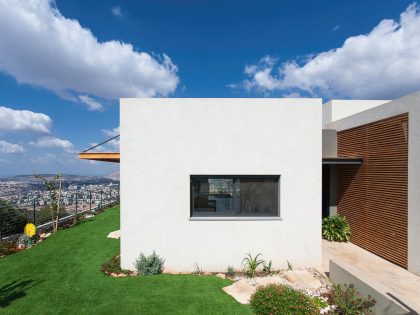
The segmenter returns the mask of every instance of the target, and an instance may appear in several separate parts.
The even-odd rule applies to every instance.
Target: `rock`
[[[248,304],[251,296],[255,291],[258,287],[263,286],[270,284],[285,284],[286,282],[284,279],[278,276],[270,276],[266,277],[258,277],[250,279],[251,278],[243,278],[237,281],[231,285],[223,288],[225,292],[233,297],[239,302],[243,304]]]
[[[226,275],[222,273],[219,273],[215,275],[218,277],[224,279],[226,279]]]
[[[51,233],[44,233],[40,234],[40,239],[45,239],[49,237],[50,235],[51,237]]]
[[[231,285],[223,288],[225,292],[235,298],[239,302],[243,304],[248,304],[251,296],[259,287],[271,284],[279,284],[291,286],[295,289],[300,290],[312,295],[314,291],[318,291],[326,287],[314,274],[307,270],[295,270],[293,271],[286,271],[282,273],[269,276],[250,278],[242,278],[235,282]]]
[[[292,271],[285,271],[283,274],[287,281],[294,284],[298,285],[300,287],[312,290],[316,290],[323,286],[320,280],[307,270],[294,270]]]
[[[127,274],[123,273],[110,273],[108,274],[112,277],[118,278],[127,277]]]
[[[110,232],[107,237],[109,238],[116,239],[120,239],[120,230],[118,230],[116,231]]]

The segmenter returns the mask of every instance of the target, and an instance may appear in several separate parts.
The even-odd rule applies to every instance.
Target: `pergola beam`
[[[83,153],[79,153],[79,159],[88,160],[100,161],[107,162],[120,163],[120,153],[118,152],[81,152]]]

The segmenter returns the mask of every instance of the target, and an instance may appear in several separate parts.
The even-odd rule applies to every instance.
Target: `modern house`
[[[318,266],[321,261],[321,218],[338,213],[346,216],[351,226],[353,243],[420,276],[420,92],[392,101],[333,100],[325,104],[319,99],[300,98],[296,99],[120,99],[121,127],[121,155],[113,156],[115,162],[121,161],[121,251],[122,267],[131,269],[140,252],[148,254],[154,250],[165,259],[166,272],[191,272],[197,263],[205,271],[225,271],[228,265],[239,268],[246,253],[256,254],[261,252],[266,260],[272,260],[274,268],[284,267],[288,260],[295,266]],[[98,160],[110,158],[96,156]]]

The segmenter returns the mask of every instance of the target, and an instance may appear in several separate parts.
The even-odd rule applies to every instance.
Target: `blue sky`
[[[39,173],[106,174],[118,169],[118,165],[77,160],[77,152],[118,133],[119,119],[118,97],[303,97],[378,99],[395,98],[420,89],[420,22],[419,5],[410,1],[193,1],[92,1],[38,0],[24,1],[0,0],[0,176]],[[118,143],[113,143],[107,149],[118,150]]]

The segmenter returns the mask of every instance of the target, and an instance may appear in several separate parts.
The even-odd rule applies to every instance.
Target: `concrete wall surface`
[[[343,262],[330,260],[329,267],[329,278],[332,283],[342,285],[347,284],[353,284],[358,292],[362,295],[366,297],[369,295],[377,301],[373,309],[373,314],[382,315],[399,315],[418,314],[396,296],[399,296],[389,288],[381,284],[371,277],[370,277],[368,273],[364,273],[359,269],[354,268],[350,265]]]
[[[123,268],[134,269],[133,263],[140,253],[150,254],[154,250],[166,260],[165,272],[192,272],[196,263],[205,271],[225,271],[228,265],[241,270],[241,262],[247,253],[257,254],[261,252],[266,260],[272,260],[274,268],[285,267],[288,259],[295,267],[319,265],[321,260],[321,211],[322,111],[320,99],[120,99],[121,125],[121,259]],[[280,217],[268,218],[190,218],[190,175],[280,175]]]
[[[345,118],[358,113],[375,107],[386,103],[391,100],[331,100],[328,102],[323,104],[323,126],[324,126],[331,122]]]

